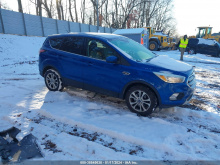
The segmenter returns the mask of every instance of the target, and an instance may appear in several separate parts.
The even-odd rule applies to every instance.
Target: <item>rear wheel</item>
[[[158,44],[154,41],[150,41],[149,45],[149,49],[152,51],[157,51],[158,49]]]
[[[144,86],[134,86],[129,89],[126,94],[126,101],[127,105],[131,112],[137,113],[138,114],[142,116],[146,116],[151,114],[155,109],[157,105],[157,98],[153,92],[148,88]]]
[[[46,71],[44,75],[45,83],[47,87],[50,91],[62,91],[64,87],[60,76],[58,72],[57,71],[53,69],[50,69]]]

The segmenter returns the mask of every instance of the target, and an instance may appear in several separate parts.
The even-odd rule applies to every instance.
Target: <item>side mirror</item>
[[[109,56],[106,58],[106,62],[109,63],[117,63],[118,59],[116,56]]]

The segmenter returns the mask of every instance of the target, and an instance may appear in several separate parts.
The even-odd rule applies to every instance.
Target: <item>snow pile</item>
[[[156,32],[152,34],[154,35],[163,36],[167,37],[169,36],[161,32]]]
[[[124,101],[101,95],[97,95],[93,98],[89,92],[73,88],[66,88],[64,92],[51,92],[45,87],[44,80],[39,74],[38,67],[38,52],[45,38],[6,35],[0,34],[0,129],[4,129],[4,127],[15,126],[22,131],[16,138],[21,139],[30,132],[37,138],[37,142],[45,157],[41,160],[161,160],[165,161],[180,160],[219,160],[220,150],[220,109],[218,108],[220,95],[220,79],[219,75],[220,69],[220,58],[209,57],[201,54],[193,55],[184,55],[184,62],[188,63],[177,62],[177,65],[173,65],[175,59],[179,60],[180,56],[180,52],[176,51],[163,51],[157,52],[160,56],[160,60],[152,58],[151,62],[171,69],[180,70],[187,70],[191,68],[191,65],[195,66],[197,85],[196,91],[190,103],[182,107],[176,107],[168,109],[163,109],[159,112],[153,113],[149,118],[143,117],[139,117],[129,111]],[[174,59],[170,59],[166,56],[168,56]]]
[[[113,34],[117,34],[121,35],[126,34],[140,34],[146,29],[144,28],[135,28],[133,29],[117,29],[117,30],[113,32]]]
[[[217,40],[212,39],[208,39],[198,38],[199,41],[198,44],[203,44],[210,45],[214,45],[219,42],[215,41]]]

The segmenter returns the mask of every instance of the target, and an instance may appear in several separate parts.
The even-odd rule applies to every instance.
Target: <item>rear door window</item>
[[[82,55],[83,51],[83,43],[84,39],[80,37],[66,37],[60,49],[64,51],[76,54],[78,54]]]

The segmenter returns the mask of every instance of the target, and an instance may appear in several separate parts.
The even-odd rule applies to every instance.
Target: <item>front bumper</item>
[[[177,106],[185,104],[190,101],[190,100],[192,97],[195,90],[195,86],[194,88],[189,87],[187,84],[167,84],[165,88],[161,88],[159,91],[161,97],[161,101],[160,108],[170,107]],[[172,99],[173,94],[177,94],[176,93],[180,94],[175,98],[177,99]]]

